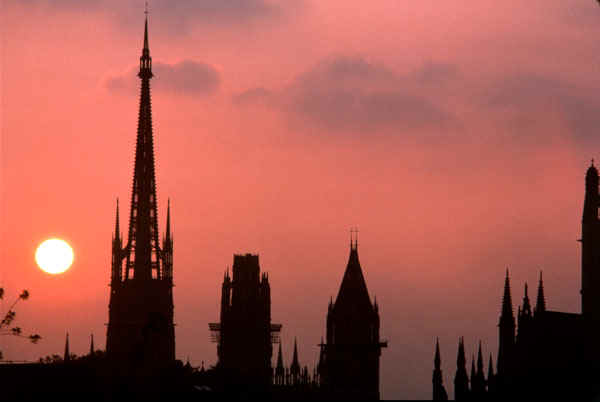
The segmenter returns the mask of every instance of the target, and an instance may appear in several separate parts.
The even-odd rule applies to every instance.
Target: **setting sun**
[[[73,261],[74,256],[72,248],[64,240],[53,238],[45,241],[40,244],[36,251],[35,258],[38,265],[44,272],[51,274],[59,274],[64,272],[69,269]]]

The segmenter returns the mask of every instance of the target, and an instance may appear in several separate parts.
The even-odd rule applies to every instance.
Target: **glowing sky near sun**
[[[163,233],[167,197],[171,198],[174,239],[175,309],[177,356],[195,365],[215,363],[217,347],[209,342],[207,323],[217,319],[222,276],[235,253],[259,252],[262,269],[270,273],[274,321],[283,323],[284,359],[290,360],[293,337],[298,337],[301,364],[315,365],[329,297],[336,294],[347,261],[350,228],[358,225],[360,258],[371,295],[377,295],[382,319],[382,336],[390,341],[381,361],[382,396],[386,398],[430,398],[435,336],[440,336],[445,383],[451,395],[458,336],[464,336],[467,351],[475,353],[478,339],[483,339],[485,353],[497,353],[496,329],[505,268],[511,268],[515,304],[521,297],[524,280],[533,285],[542,267],[550,309],[579,311],[579,235],[585,170],[591,158],[600,157],[598,136],[599,116],[600,9],[594,0],[464,1],[249,0],[225,1],[155,0],[150,3],[150,46],[156,72],[152,85],[160,227]],[[110,245],[116,199],[121,198],[121,229],[127,231],[138,101],[138,79],[134,76],[142,43],[144,1],[7,0],[2,7],[1,108],[1,215],[0,282],[9,294],[28,288],[32,297],[16,312],[18,325],[44,336],[41,344],[31,345],[16,339],[1,339],[0,347],[7,359],[33,359],[62,350],[66,330],[74,353],[86,352],[91,331],[99,347],[103,347],[107,318]],[[34,248],[51,235],[68,240],[78,257],[66,274],[50,277],[35,267]]]

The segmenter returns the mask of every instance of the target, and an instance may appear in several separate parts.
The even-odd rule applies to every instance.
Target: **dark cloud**
[[[189,60],[184,60],[175,64],[169,64],[158,62],[153,63],[154,78],[152,82],[153,91],[158,91],[184,95],[207,95],[216,92],[220,84],[220,76],[217,70],[210,65]],[[139,91],[139,81],[135,78],[138,71],[138,67],[134,67],[124,74],[110,77],[104,82],[107,89],[114,91],[120,91],[135,92]]]
[[[314,68],[298,76],[292,84],[277,94],[258,88],[247,91],[234,98],[234,102],[244,105],[267,97],[286,114],[293,125],[314,126],[331,131],[366,131],[376,129],[387,129],[402,130],[439,128],[446,127],[453,119],[447,112],[425,97],[414,82],[414,78],[400,77],[383,66],[371,62],[361,57],[334,57],[317,64]],[[441,75],[442,68],[435,71],[430,68],[432,76],[436,74]]]
[[[526,127],[531,127],[531,119],[525,116],[534,116],[541,121],[548,117],[557,117],[563,121],[574,137],[585,142],[595,140],[597,130],[600,125],[600,102],[597,97],[597,88],[579,86],[559,78],[534,74],[518,74],[501,80],[482,97],[484,105],[493,109],[502,110],[508,109],[514,112],[517,116],[518,121],[527,122]]]
[[[452,64],[429,61],[418,69],[414,73],[418,82],[425,84],[442,85],[457,78],[459,74],[457,66]]]
[[[272,98],[273,94],[272,92],[262,87],[258,87],[256,88],[252,88],[233,96],[233,100],[234,104],[239,105],[247,105],[257,103],[267,102]]]
[[[151,17],[162,24],[167,23],[178,27],[180,31],[191,23],[213,24],[232,23],[243,23],[259,19],[277,17],[283,14],[283,6],[271,2],[267,0],[152,0],[149,4]],[[62,12],[101,12],[109,15],[123,25],[129,25],[134,19],[143,17],[144,1],[100,0],[7,0],[12,5],[18,5],[27,7],[36,6],[43,7],[47,10],[54,10]],[[285,7],[300,5],[303,0],[286,0]]]

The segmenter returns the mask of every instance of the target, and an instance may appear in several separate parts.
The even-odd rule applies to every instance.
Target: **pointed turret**
[[[166,224],[166,228],[165,241],[168,242],[171,240],[171,223],[170,204],[170,199],[168,199],[167,216]]]
[[[91,334],[90,351],[89,355],[92,356],[94,356],[95,351],[94,342],[94,338],[93,334]]]
[[[543,279],[543,274],[541,270],[540,272],[540,273],[537,298],[536,302],[535,313],[541,313],[545,311],[546,311],[546,305],[544,292]]]
[[[471,380],[472,385],[471,390],[474,399],[479,399],[485,396],[486,388],[484,369],[483,359],[482,354],[482,344],[480,340],[479,344],[477,360],[477,365],[476,372],[472,373]],[[474,370],[474,360],[472,368]]]
[[[293,356],[292,362],[290,366],[290,372],[292,376],[297,375],[295,376],[300,375],[300,370],[301,370],[299,362],[297,344],[297,340],[295,337],[294,341],[294,345]]]
[[[443,384],[443,378],[441,368],[441,359],[439,345],[439,339],[436,338],[436,344],[434,362],[433,379],[432,377],[433,389],[433,400],[447,400],[448,398],[447,393]]]
[[[512,304],[510,284],[509,272],[507,268],[506,274],[504,290],[502,303],[501,322],[503,318],[504,319],[508,320],[512,319],[514,322],[514,317]]]
[[[122,270],[123,248],[123,240],[120,228],[119,201],[118,197],[116,200],[115,229],[112,241],[112,250],[111,273],[111,283],[116,286],[122,279]]]
[[[70,362],[71,358],[69,346],[69,335],[67,331],[66,335],[65,346],[63,361],[66,363]]]
[[[484,367],[482,353],[482,345],[480,340],[479,345],[477,363],[477,375],[484,376]]]
[[[493,361],[492,354],[490,353],[489,361],[488,372],[488,380],[490,379],[494,376]]]
[[[464,339],[461,337],[459,340],[458,352],[457,361],[457,368],[454,381],[455,396],[455,400],[459,401],[468,399],[469,395],[469,380],[466,368],[466,360],[464,346]]]
[[[514,348],[515,338],[515,329],[516,325],[512,307],[509,273],[507,268],[506,274],[502,305],[501,315],[499,323],[499,341],[498,364],[498,371],[499,375],[503,375],[505,373],[505,369],[509,366],[509,362],[512,357],[512,353]]]
[[[115,220],[116,218],[115,224],[114,239],[119,239],[121,236],[120,225],[119,206],[119,200],[117,197],[116,202],[116,209]]]

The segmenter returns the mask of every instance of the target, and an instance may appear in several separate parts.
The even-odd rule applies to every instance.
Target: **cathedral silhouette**
[[[216,350],[217,362],[213,367],[197,369],[176,359],[173,290],[173,241],[170,201],[166,211],[166,231],[160,244],[159,235],[150,82],[153,77],[146,15],[138,76],[141,82],[137,136],[127,239],[121,233],[118,199],[112,246],[106,351],[95,350],[92,336],[89,355],[78,357],[71,355],[67,333],[63,357],[56,355],[36,363],[0,365],[0,378],[13,386],[4,393],[7,398],[36,399],[52,394],[77,393],[93,400],[136,399],[152,400],[214,398],[232,399],[254,397],[269,399],[380,399],[380,355],[388,343],[380,338],[379,303],[370,297],[359,259],[357,236],[351,236],[348,260],[337,296],[328,302],[326,318],[326,337],[319,343],[319,362],[312,370],[302,364],[296,340],[290,365],[285,367],[280,336],[283,325],[271,322],[271,284],[267,273],[261,273],[258,254],[233,255],[232,273],[226,272],[222,281],[219,322],[208,324]],[[582,229],[582,314],[574,314],[547,310],[541,272],[534,308],[529,298],[527,283],[515,318],[508,270],[504,283],[499,327],[499,344],[496,371],[490,354],[487,375],[480,342],[476,363],[472,358],[469,376],[463,338],[459,340],[456,372],[454,379],[455,400],[468,400],[551,397],[589,399],[600,394],[596,375],[600,368],[600,201],[598,172],[593,163],[586,173]],[[440,343],[436,340],[432,383],[434,400],[448,400],[441,365]],[[278,345],[276,364],[273,368],[273,345]]]
[[[456,375],[454,379],[454,395],[456,400],[467,400],[523,398],[529,399],[558,398],[581,400],[591,399],[600,395],[600,384],[597,377],[600,367],[600,348],[598,340],[600,335],[600,224],[599,213],[600,203],[598,170],[592,162],[585,175],[585,195],[582,221],[581,252],[581,314],[547,310],[542,273],[540,271],[535,308],[531,303],[528,292],[528,284],[524,283],[524,294],[515,319],[512,300],[509,272],[506,270],[499,323],[499,347],[495,374],[491,354],[489,359],[487,379],[484,374],[483,359],[480,342],[476,366],[472,359],[470,379],[467,373],[464,340],[459,339]],[[433,400],[447,400],[447,395],[443,381],[439,343],[436,342],[433,377]]]

